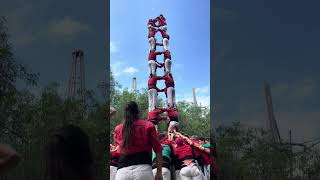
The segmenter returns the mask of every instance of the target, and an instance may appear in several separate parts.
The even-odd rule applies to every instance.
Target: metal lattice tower
[[[136,77],[133,77],[132,82],[132,86],[131,90],[132,92],[136,92],[136,88],[137,86],[136,81]]]
[[[271,131],[272,137],[275,142],[281,143],[280,133],[279,132],[276,120],[274,114],[273,108],[272,99],[271,93],[270,86],[266,81],[265,84],[265,91],[266,101],[268,116],[267,125],[267,129]]]
[[[68,98],[77,99],[82,101],[83,103],[85,100],[85,78],[84,59],[84,54],[82,50],[74,50],[72,53],[72,60],[70,78],[69,83],[68,94]]]

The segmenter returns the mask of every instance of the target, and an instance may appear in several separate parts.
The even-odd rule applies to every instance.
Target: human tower
[[[168,124],[168,131],[177,130],[178,124],[178,113],[176,105],[175,94],[175,88],[174,79],[171,71],[172,61],[171,54],[169,48],[169,41],[170,37],[167,33],[167,25],[165,17],[161,15],[154,19],[149,19],[148,24],[148,40],[150,45],[148,59],[149,72],[148,89],[148,101],[149,105],[148,110],[148,120],[154,123],[156,128],[161,120],[165,120]],[[164,92],[166,96],[166,107],[164,108],[158,107],[158,92]],[[157,88],[157,83],[160,79],[165,81],[165,88],[161,89]],[[155,35],[157,32],[161,32],[162,42],[158,43]],[[163,68],[164,72],[163,76],[158,76],[157,73],[158,68]],[[157,60],[157,56],[161,56],[159,55],[163,55],[163,62],[160,62]],[[163,51],[157,51],[158,46],[163,46]],[[166,111],[166,115],[161,115]]]

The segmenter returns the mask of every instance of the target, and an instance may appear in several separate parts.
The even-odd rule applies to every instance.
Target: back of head
[[[161,140],[165,140],[166,136],[166,133],[164,131],[163,133],[159,133],[159,138],[160,142]]]
[[[91,167],[93,160],[90,149],[89,138],[84,131],[83,131],[78,126],[69,125],[57,130],[51,137],[50,141],[47,147],[46,158],[46,167],[45,180],[76,180],[84,178],[91,178]]]
[[[123,142],[122,146],[125,151],[130,145],[131,141],[131,130],[133,122],[139,119],[139,109],[137,103],[133,101],[130,101],[126,106],[124,112],[124,116],[123,127],[122,132]]]
[[[199,137],[196,135],[192,135],[190,139],[195,140],[199,140]]]

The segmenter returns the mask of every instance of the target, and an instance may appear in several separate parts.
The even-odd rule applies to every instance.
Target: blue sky
[[[190,0],[186,1],[178,0],[174,1],[170,0],[135,1],[129,0],[111,0],[110,31],[111,68],[117,81],[119,81],[123,88],[131,88],[132,77],[137,77],[137,85],[138,89],[147,87],[148,73],[148,69],[147,58],[149,45],[147,39],[147,23],[149,18],[154,18],[160,14],[162,14],[166,17],[168,26],[168,33],[170,36],[170,48],[173,62],[172,71],[176,85],[176,97],[178,101],[185,100],[192,101],[192,87],[196,88],[197,100],[203,105],[210,105],[210,91],[210,0],[204,0],[200,2],[196,0]],[[162,69],[158,69],[159,76],[163,73]],[[160,88],[164,87],[164,83],[158,83]],[[158,56],[158,60],[162,61],[162,56]],[[162,51],[162,46],[156,50]],[[162,38],[157,34],[158,40]]]
[[[288,139],[289,129],[292,130],[294,140],[299,142],[320,136],[319,130],[320,126],[320,105],[319,101],[320,79],[319,69],[320,65],[320,57],[319,53],[320,45],[320,24],[318,23],[320,15],[318,8],[320,5],[320,1],[278,1],[274,0],[268,1],[259,0],[255,1],[246,1],[231,0],[227,1],[215,1],[214,7],[215,21],[215,43],[215,53],[214,57],[216,65],[214,69],[215,74],[214,97],[215,113],[218,121],[224,124],[228,124],[232,121],[240,121],[250,126],[259,127],[265,127],[267,117],[263,87],[263,81],[268,81],[271,86],[271,92],[273,97],[274,109],[281,135],[284,139]]]

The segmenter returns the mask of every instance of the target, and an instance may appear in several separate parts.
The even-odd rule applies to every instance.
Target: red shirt
[[[159,26],[163,26],[167,25],[166,20],[164,17],[160,17],[158,18]]]
[[[167,38],[169,41],[170,38],[168,34],[164,31],[163,30],[159,30],[163,38]]]
[[[149,26],[149,24],[155,27],[156,27],[155,20],[151,19],[149,19],[148,24]]]
[[[171,59],[171,54],[169,50],[165,51],[164,51],[163,55],[164,53],[164,59]]]
[[[213,156],[212,158],[210,154],[205,152],[201,152],[201,154],[204,160],[204,165],[208,165],[212,163],[212,160]]]
[[[161,80],[163,78],[156,76],[151,76],[153,77],[149,78],[148,83],[148,89],[154,89],[153,85],[154,86],[156,86],[157,80]]]
[[[168,116],[171,117],[178,117],[179,114],[177,110],[172,108],[168,108],[170,109],[167,109]]]
[[[156,57],[157,55],[161,55],[162,53],[161,52],[151,51],[150,52],[148,57],[148,61],[151,60],[155,60],[156,62]]]
[[[173,154],[177,157],[178,161],[180,159],[182,159],[188,156],[193,156],[192,151],[192,149],[190,145],[184,144],[180,146],[173,146]]]
[[[163,111],[164,110],[156,109],[150,112],[148,112],[148,120],[156,119],[157,118],[159,114],[163,113]]]
[[[202,153],[201,150],[200,150],[196,147],[192,147],[194,155],[196,158],[201,157]],[[193,144],[194,143],[198,144],[200,143],[196,140],[191,140]]]
[[[166,87],[174,87],[174,82],[173,77],[168,74],[166,75],[165,75],[163,79],[165,80]]]
[[[144,120],[137,120],[132,123],[131,139],[131,144],[128,148],[127,151],[127,155],[147,151],[149,154],[151,158],[152,155],[152,149],[157,153],[161,153],[162,151],[162,147],[158,139],[158,136],[154,126],[151,122]],[[115,144],[118,144],[120,149],[120,153],[123,153],[121,147],[123,139],[122,138],[122,134],[123,124],[119,124],[121,125],[116,126],[114,132],[114,140]]]

